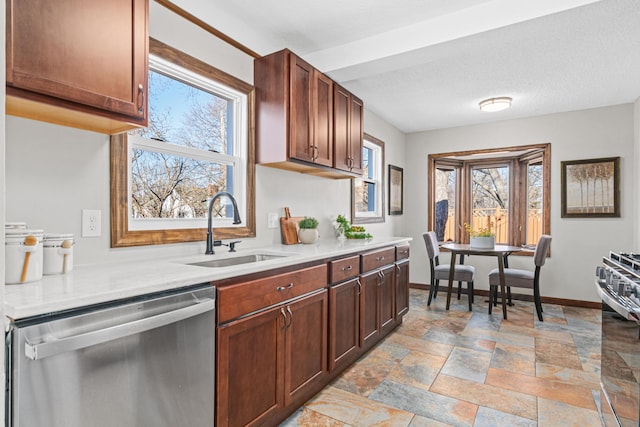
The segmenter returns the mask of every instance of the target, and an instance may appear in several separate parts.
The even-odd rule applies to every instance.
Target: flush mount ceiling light
[[[498,97],[494,98],[491,98],[481,101],[479,105],[481,111],[490,112],[495,112],[503,110],[508,108],[511,106],[512,98],[508,97]]]

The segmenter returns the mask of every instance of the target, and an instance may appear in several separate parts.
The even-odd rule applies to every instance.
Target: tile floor
[[[308,402],[281,425],[286,427],[299,426],[472,426],[476,427],[519,426],[602,426],[597,412],[600,366],[600,329],[601,315],[599,310],[543,304],[545,322],[537,321],[533,303],[515,301],[515,306],[508,308],[508,320],[503,320],[499,308],[488,316],[486,298],[476,297],[472,313],[467,311],[467,301],[465,296],[458,302],[453,296],[451,311],[444,311],[446,294],[442,294],[427,308],[428,291],[411,289],[410,313],[405,316],[403,324],[320,393]]]

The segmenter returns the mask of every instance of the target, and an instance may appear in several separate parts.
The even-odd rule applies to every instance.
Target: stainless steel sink
[[[238,265],[257,262],[264,261],[285,257],[288,255],[264,254],[251,254],[242,256],[205,261],[187,264],[189,265],[213,268],[218,268]]]

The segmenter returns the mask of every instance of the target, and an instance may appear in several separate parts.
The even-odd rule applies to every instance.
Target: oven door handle
[[[215,299],[205,298],[194,304],[187,307],[171,311],[135,321],[77,335],[64,338],[36,344],[25,343],[25,355],[28,359],[37,360],[67,352],[81,349],[125,337],[137,334],[196,316],[215,309]]]
[[[640,326],[640,314],[634,310],[624,306],[621,304],[614,298],[599,284],[596,278],[595,287],[596,285],[596,290],[602,301],[608,305],[619,314],[627,320],[637,322]]]

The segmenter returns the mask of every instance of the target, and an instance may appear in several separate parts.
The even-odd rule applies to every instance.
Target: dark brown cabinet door
[[[350,171],[350,156],[351,156],[349,144],[350,140],[349,115],[350,111],[350,93],[340,86],[336,84],[334,86],[334,167],[341,170]]]
[[[378,290],[380,281],[380,277],[377,270],[376,270],[361,276],[362,291],[360,296],[361,304],[361,346],[363,347],[376,340],[379,330]]]
[[[404,316],[409,310],[409,260],[407,260],[396,263],[395,292],[396,321],[400,321],[402,316]]]
[[[289,319],[281,312],[280,308],[275,308],[265,312],[219,327],[217,346],[218,351],[217,390],[217,426],[236,426],[257,425],[272,416],[283,407],[283,399],[282,388],[284,360],[284,335],[283,330]]]
[[[291,54],[290,67],[290,117],[289,130],[290,134],[289,147],[289,157],[307,161],[313,161],[312,132],[312,101],[313,67],[295,55]]]
[[[329,317],[329,370],[332,371],[336,366],[340,366],[344,363],[348,363],[352,355],[358,352],[360,348],[360,293],[361,286],[358,278],[354,278],[341,284],[333,286],[329,289],[330,312]]]
[[[362,174],[363,121],[363,105],[362,101],[343,88],[338,85],[334,84],[334,168],[358,174]]]
[[[349,151],[351,156],[350,165],[350,171],[359,175],[363,174],[362,157],[364,131],[363,122],[363,112],[364,110],[363,101],[351,94],[350,103],[350,113],[349,111],[350,126]]]
[[[313,97],[314,101],[313,108],[314,119],[313,124],[313,138],[312,161],[315,163],[330,167],[333,167],[333,84],[332,80],[316,70],[314,70],[314,84]]]
[[[147,109],[146,102],[147,84],[148,31],[147,26],[148,0],[80,0],[8,0],[7,5],[7,26],[6,79],[8,95],[75,109],[85,112],[107,115],[116,119],[123,116],[140,125],[146,125]]]
[[[288,316],[288,323],[284,330],[285,336],[285,367],[284,371],[285,405],[289,404],[299,395],[304,394],[307,390],[323,380],[328,371],[327,366],[328,354],[327,350],[328,334],[328,303],[327,290],[323,292],[306,297],[286,306],[284,310]]]
[[[380,332],[383,332],[394,327],[395,315],[395,299],[394,288],[395,264],[378,271],[381,275],[379,283],[379,299],[380,321],[379,328]]]

